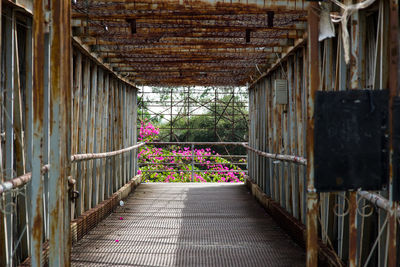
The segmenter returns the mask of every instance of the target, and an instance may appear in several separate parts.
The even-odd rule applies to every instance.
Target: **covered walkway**
[[[274,267],[285,266],[290,267],[305,266],[305,253],[304,249],[296,245],[254,199],[244,184],[197,184],[142,184],[129,197],[125,202],[124,207],[119,207],[106,219],[90,232],[73,247],[71,257],[71,266],[231,266],[269,266]]]
[[[399,49],[400,37],[398,0],[329,0],[320,2],[301,0],[71,0],[1,0],[0,6],[0,266],[166,266],[267,266],[398,267],[400,262],[400,71]],[[138,143],[138,100],[145,86],[198,88],[204,86],[248,89],[248,132],[240,145],[247,149],[246,183],[251,189],[251,195],[244,185],[164,184],[139,184],[144,178],[139,171],[138,149],[151,143]],[[191,167],[184,170],[194,178],[195,154],[183,153]],[[278,226],[283,228],[305,248],[297,247]],[[127,202],[123,209],[117,205],[121,199]],[[211,140],[215,144],[234,140]],[[191,110],[189,100],[182,110]],[[220,116],[229,111],[227,103]],[[252,199],[254,195],[265,209]],[[214,126],[220,120],[214,115]],[[217,114],[217,103],[212,109]]]

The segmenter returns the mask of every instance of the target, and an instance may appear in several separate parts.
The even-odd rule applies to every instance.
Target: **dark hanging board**
[[[380,190],[387,184],[388,174],[388,106],[389,96],[387,90],[350,90],[335,92],[324,92],[320,91],[316,92],[315,111],[314,154],[315,188],[321,192],[363,189],[368,190]]]

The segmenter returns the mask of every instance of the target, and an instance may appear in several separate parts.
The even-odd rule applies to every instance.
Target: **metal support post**
[[[194,149],[194,144],[192,144],[191,147],[192,152],[192,156],[191,171],[191,181],[194,182],[194,156],[195,158]]]
[[[45,62],[44,49],[45,42],[44,23],[44,5],[43,0],[38,0],[34,2],[33,23],[33,53],[34,57],[33,64],[33,128],[32,155],[32,180],[30,184],[30,192],[31,196],[30,207],[31,218],[29,222],[29,231],[32,237],[30,241],[30,249],[31,263],[32,267],[38,266],[42,266],[42,251],[43,229],[44,216],[43,211],[43,184],[41,172],[42,159],[43,126],[44,120],[43,116],[44,92],[44,82],[43,67]]]
[[[318,4],[314,2],[309,2],[308,17],[308,45],[309,65],[309,84],[307,100],[307,138],[306,142],[307,160],[307,217],[306,221],[307,237],[307,267],[317,267],[318,263],[318,227],[317,223],[318,209],[318,199],[316,191],[314,187],[314,159],[313,155],[314,137],[314,110],[315,94],[319,87],[319,71],[318,38],[318,23],[319,19],[315,10],[318,10]]]
[[[389,88],[390,92],[389,115],[390,133],[391,131],[390,140],[390,153],[389,186],[389,196],[390,208],[388,224],[388,235],[389,239],[388,250],[388,267],[394,267],[397,263],[397,222],[396,217],[398,204],[393,199],[393,166],[392,157],[394,152],[393,141],[393,103],[394,99],[399,93],[399,86],[397,73],[399,64],[399,41],[398,37],[399,25],[399,9],[397,0],[390,0],[389,19],[390,23],[389,34],[389,58],[390,62],[389,75]]]

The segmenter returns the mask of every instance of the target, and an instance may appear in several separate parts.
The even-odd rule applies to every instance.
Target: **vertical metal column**
[[[6,240],[4,239],[6,239],[5,234],[6,234],[4,230],[4,214],[0,212],[0,239]],[[0,156],[0,181],[4,182],[3,181],[3,161],[2,156]],[[3,28],[2,21],[2,1],[0,1],[0,36],[2,36],[2,26]],[[5,244],[1,242],[0,245],[0,253],[6,255],[6,251]],[[6,258],[4,257],[0,257],[0,264],[5,265],[6,263]],[[2,57],[2,53],[0,53],[0,68],[1,70],[1,64],[2,60],[1,55]],[[2,155],[3,153],[2,148],[0,145],[0,154]],[[0,52],[2,51],[2,42],[0,42]],[[1,96],[3,96],[3,91],[0,91]],[[1,198],[0,201],[3,201],[3,198]],[[0,140],[1,142],[1,137]]]
[[[107,128],[106,121],[104,120],[106,112],[107,102],[105,86],[105,78],[107,75],[101,67],[99,70],[99,84],[100,94],[99,101],[101,112],[100,110],[98,121],[99,122],[98,133],[99,134],[97,146],[98,151],[103,152],[107,151],[104,146],[106,141],[104,137],[105,136],[105,132]],[[105,173],[104,168],[106,159],[100,159],[98,162],[99,167],[97,172],[99,181],[99,186],[98,203],[104,201],[105,183]]]
[[[171,86],[170,91],[170,142],[174,141],[173,140],[173,89]],[[143,104],[144,99],[142,95],[142,107],[144,112],[144,102]],[[143,118],[142,121],[143,123]],[[143,111],[142,113],[144,113]]]
[[[394,267],[397,263],[397,222],[396,217],[398,204],[393,199],[393,164],[392,160],[394,151],[393,142],[393,105],[394,97],[398,96],[399,92],[399,86],[397,73],[399,65],[399,41],[398,37],[399,25],[399,9],[397,0],[390,0],[389,19],[390,23],[389,34],[389,83],[390,97],[389,110],[390,140],[390,148],[389,191],[390,213],[389,211],[388,232],[389,239],[388,250],[388,267]]]
[[[133,139],[133,144],[136,144],[137,142],[137,129],[136,124],[137,126],[138,110],[138,105],[137,100],[138,94],[138,90],[135,89],[134,92],[134,98],[133,102],[134,106],[133,117],[133,124],[132,128],[134,132]],[[134,153],[134,175],[136,175],[138,170],[138,157],[137,159],[138,150],[135,150]]]
[[[360,58],[359,52],[362,50],[359,41],[361,28],[359,24],[360,22],[360,15],[358,10],[351,18],[351,40],[352,44],[351,48],[350,67],[350,89],[356,89],[360,88],[361,70],[362,66],[360,66]],[[357,227],[357,192],[352,190],[349,194],[349,266],[354,267],[358,265],[357,260]],[[349,5],[353,1],[347,0]]]
[[[89,113],[90,81],[90,63],[87,58],[84,61],[82,78],[83,82],[82,86],[81,105],[81,109],[80,132],[80,145],[79,153],[87,153],[87,141],[89,118]],[[80,213],[82,213],[86,210],[87,206],[87,194],[86,196],[87,189],[88,177],[88,173],[87,169],[89,165],[88,162],[85,161],[81,163],[81,172],[80,176],[81,178],[78,182],[78,189],[81,195],[78,201],[78,210],[80,207]]]
[[[103,93],[104,79],[104,73],[102,67],[98,68],[97,95],[96,113],[95,132],[95,150],[93,151],[99,152],[103,152],[102,147],[102,131],[103,127],[102,123],[103,121],[102,116],[104,105],[103,101],[104,99]],[[103,159],[95,159],[94,162],[94,167],[96,170],[95,177],[94,175],[95,182],[93,190],[94,190],[94,194],[92,198],[94,203],[93,204],[94,206],[98,204],[101,198],[100,194],[101,195],[103,191],[104,184],[102,180],[102,176],[101,167]]]
[[[69,196],[70,189],[68,181],[71,174],[71,151],[72,129],[72,77],[73,79],[72,70],[72,43],[70,38],[72,34],[71,21],[71,1],[65,0],[62,9],[64,28],[64,39],[62,44],[63,56],[62,62],[65,62],[64,76],[62,85],[64,86],[65,102],[63,106],[63,118],[62,123],[64,126],[64,132],[63,134],[64,140],[61,141],[61,152],[64,153],[65,171],[63,187],[62,189],[64,194],[63,205],[63,215],[64,219],[63,223],[64,227],[63,246],[63,255],[60,256],[64,258],[64,266],[69,267],[70,263],[71,245],[72,247],[70,226],[71,216],[71,202]]]
[[[74,77],[74,92],[73,96],[74,100],[74,106],[73,110],[74,114],[73,123],[74,127],[73,128],[73,145],[72,154],[81,153],[80,148],[80,138],[79,138],[82,134],[80,130],[80,122],[83,118],[81,113],[82,107],[81,103],[82,91],[82,54],[78,51],[75,58],[74,67],[75,74]],[[77,181],[77,188],[78,192],[82,193],[82,168],[81,170],[83,164],[81,162],[77,162],[73,167],[73,176]],[[75,212],[77,216],[81,216],[81,200],[77,198],[76,203],[76,207]]]
[[[109,106],[108,108],[109,100],[109,79],[110,75],[109,74],[105,74],[104,87],[103,89],[104,93],[104,103],[105,103],[103,115],[103,129],[102,138],[103,142],[102,147],[102,151],[108,151],[108,132],[109,124],[108,126],[109,121],[108,118]],[[103,161],[102,170],[102,178],[104,182],[104,191],[100,197],[100,201],[101,201],[108,197],[109,187],[110,186],[109,182],[108,169],[107,165],[109,161],[108,159],[104,159]]]
[[[110,131],[112,123],[111,112],[110,112],[112,104],[111,101],[111,93],[110,80],[112,79],[110,74],[106,75],[105,85],[105,89],[107,97],[106,98],[107,106],[105,110],[105,125],[107,125],[106,131],[105,134],[105,141],[104,151],[110,151],[111,145],[111,138]],[[105,182],[106,186],[105,193],[105,198],[108,198],[112,189],[111,174],[110,165],[111,161],[108,157],[106,160],[105,158]]]
[[[15,67],[14,69],[15,51],[15,14],[13,10],[8,7],[5,11],[6,16],[4,28],[6,37],[8,37],[5,42],[5,98],[4,96],[5,104],[5,112],[6,116],[5,123],[5,135],[6,139],[5,146],[5,180],[11,180],[14,176],[14,131],[13,127],[14,121],[14,75]],[[7,260],[8,258],[7,264],[12,267],[13,263],[12,256],[13,246],[14,220],[12,211],[6,215],[6,232],[7,240],[6,244]],[[7,204],[13,202],[11,195],[7,193],[5,200]]]
[[[314,110],[315,94],[319,87],[319,83],[318,48],[318,24],[319,20],[318,16],[315,12],[318,8],[318,3],[309,2],[308,15],[308,33],[309,79],[310,83],[307,89],[308,94],[307,99],[307,138],[306,142],[307,160],[307,218],[306,222],[307,236],[307,267],[317,267],[318,263],[318,227],[317,223],[318,209],[318,200],[316,191],[314,185],[314,160],[313,156],[314,136]]]
[[[49,131],[50,123],[50,61],[50,39],[49,32],[47,26],[46,31],[44,38],[44,63],[43,67],[44,69],[43,73],[44,77],[44,81],[43,110],[43,137],[42,164],[49,164],[50,146],[50,129]],[[49,194],[45,193],[44,196],[44,201],[45,233],[45,238],[48,239],[49,237],[49,219],[50,221],[48,202],[49,204]],[[49,179],[49,175],[48,173],[43,176],[43,184],[44,192],[49,192],[48,183]]]
[[[33,53],[34,57],[33,64],[33,128],[32,155],[32,179],[30,185],[30,192],[31,196],[30,205],[30,212],[29,231],[32,237],[30,241],[30,249],[31,263],[32,267],[41,266],[42,262],[42,249],[43,227],[43,183],[41,174],[42,158],[43,126],[44,120],[43,116],[44,86],[44,76],[42,70],[45,62],[44,51],[44,5],[43,0],[38,0],[34,2],[33,22]]]
[[[50,157],[49,196],[50,229],[49,244],[49,266],[69,266],[69,252],[65,242],[69,242],[69,227],[64,226],[67,220],[64,216],[68,214],[68,197],[67,184],[69,161],[67,147],[68,149],[70,125],[68,121],[70,109],[70,105],[69,101],[71,78],[70,74],[71,70],[71,62],[70,58],[71,54],[70,37],[70,13],[69,1],[62,1],[54,0],[50,1],[51,15],[50,25],[51,27],[50,42],[50,75],[51,97],[50,108],[51,112],[50,127]]]
[[[26,42],[25,53],[26,51],[25,64],[26,68],[25,87],[26,92],[25,93],[26,97],[25,104],[25,135],[24,133],[26,144],[25,143],[26,166],[26,172],[32,172],[32,152],[33,130],[33,75],[33,47],[32,24],[32,20],[29,20],[27,23],[28,28],[25,40]],[[26,215],[25,226],[27,227],[26,236],[27,247],[23,255],[24,257],[29,255],[30,233],[29,228],[30,206],[30,201],[31,197],[30,190],[30,186],[27,186],[26,190],[25,203],[26,208],[27,206],[25,217]],[[0,12],[1,14],[1,7]]]
[[[90,104],[90,118],[88,138],[88,150],[91,154],[96,149],[95,145],[96,135],[96,122],[97,98],[96,96],[98,91],[97,88],[97,80],[98,68],[96,64],[94,64],[91,69]],[[88,163],[88,177],[87,181],[88,185],[86,188],[88,189],[88,194],[87,196],[88,200],[86,210],[91,208],[95,206],[96,188],[97,184],[96,175],[96,161],[91,159]]]

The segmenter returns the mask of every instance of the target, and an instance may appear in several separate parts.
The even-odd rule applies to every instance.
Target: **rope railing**
[[[247,149],[252,151],[261,156],[262,156],[273,159],[298,163],[303,165],[307,165],[307,159],[302,157],[287,155],[269,153],[260,151],[249,146],[245,143],[241,144]],[[380,195],[371,192],[359,190],[358,193],[359,196],[367,200],[373,204],[377,207],[384,210],[388,212],[391,212],[390,201],[384,197]],[[397,210],[396,214],[397,218],[400,218],[400,206]]]
[[[292,155],[286,155],[270,153],[261,151],[253,148],[247,145],[247,143],[242,143],[242,146],[249,150],[254,152],[259,155],[264,157],[278,160],[291,162],[296,163],[303,165],[307,165],[307,160],[306,158]]]
[[[1,194],[5,192],[10,191],[14,189],[22,186],[26,184],[30,181],[32,177],[32,173],[30,172],[20,176],[4,182],[0,184],[0,194]],[[41,173],[44,174],[48,172],[50,168],[50,165],[44,165],[41,170]]]
[[[359,191],[357,192],[359,196],[367,200],[373,204],[377,207],[382,209],[388,212],[391,212],[391,208],[390,201],[384,197],[380,195],[371,192],[365,191]],[[399,218],[400,218],[400,208],[398,208],[396,213],[396,217]]]
[[[98,159],[115,156],[118,155],[128,152],[132,150],[137,149],[142,146],[146,144],[144,143],[140,143],[133,146],[126,148],[110,152],[96,153],[76,154],[71,156],[71,162],[76,162],[86,160]]]
[[[126,148],[115,151],[101,153],[97,153],[77,154],[71,156],[71,162],[76,162],[86,160],[98,159],[103,158],[115,156],[138,148],[146,144],[144,143],[139,143],[139,144]],[[32,173],[30,172],[20,176],[4,182],[0,184],[0,194],[14,189],[26,185],[30,181],[32,177]],[[42,167],[41,171],[42,175],[46,173],[50,170],[50,165],[47,164]]]

